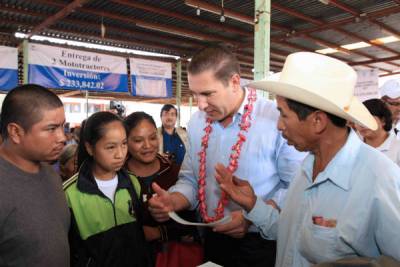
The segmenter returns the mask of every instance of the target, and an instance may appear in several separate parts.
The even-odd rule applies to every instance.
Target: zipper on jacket
[[[114,194],[112,204],[114,217],[115,225],[116,227],[117,225],[116,211],[115,206],[115,197],[117,193],[117,190],[119,189],[117,189]]]
[[[107,200],[108,201],[111,203],[113,211],[114,220],[115,224],[114,226],[117,226],[117,221],[116,214],[115,203],[114,205],[115,201],[115,199],[116,191],[113,198],[113,201],[106,196],[104,196]]]

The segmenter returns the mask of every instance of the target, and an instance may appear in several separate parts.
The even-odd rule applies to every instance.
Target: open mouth
[[[150,151],[146,152],[142,152],[141,155],[146,156],[151,156],[155,154],[157,152],[153,151]]]

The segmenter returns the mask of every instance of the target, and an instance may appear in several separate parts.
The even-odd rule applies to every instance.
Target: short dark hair
[[[390,110],[384,101],[383,100],[374,98],[376,99],[370,99],[363,102],[365,106],[373,116],[375,116],[384,121],[384,124],[383,129],[388,132],[392,129],[392,115]]]
[[[7,128],[10,123],[15,123],[21,126],[27,132],[34,124],[39,122],[43,117],[43,111],[48,110],[52,110],[63,106],[63,104],[58,96],[49,90],[41,86],[33,84],[27,84],[25,85],[19,86],[11,90],[6,96],[3,102],[0,119],[1,123],[1,133],[4,139],[8,139],[8,132]]]
[[[124,123],[127,130],[127,134],[129,135],[130,131],[136,127],[141,121],[145,120],[152,124],[155,128],[157,128],[156,124],[152,116],[144,112],[134,112],[132,113],[124,119]]]
[[[82,124],[80,132],[80,138],[78,146],[78,169],[82,165],[84,161],[92,158],[86,149],[85,142],[89,143],[93,148],[99,140],[104,136],[106,132],[105,129],[108,124],[116,121],[121,122],[121,124],[125,129],[122,119],[117,115],[111,112],[107,111],[103,111],[92,114],[87,120],[85,120]]]
[[[195,75],[203,72],[208,70],[212,70],[216,79],[227,85],[232,75],[236,74],[240,74],[240,66],[238,61],[234,54],[226,47],[221,45],[213,45],[204,48],[198,51],[192,58],[189,64],[187,69],[188,73]]]
[[[171,110],[172,109],[174,109],[175,110],[177,115],[178,115],[178,113],[177,109],[174,105],[170,104],[165,104],[161,109],[160,113],[160,117],[161,117],[164,111],[167,112]]]
[[[291,111],[292,110],[298,116],[299,120],[304,120],[311,114],[319,109],[310,106],[290,99],[285,98],[287,104]],[[344,128],[347,124],[347,120],[344,119],[337,116],[324,111],[322,112],[326,113],[331,122],[336,126],[340,128]]]

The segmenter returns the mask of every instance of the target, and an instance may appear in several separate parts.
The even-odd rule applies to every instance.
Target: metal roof
[[[16,31],[34,34],[40,34],[96,43],[100,43],[174,55],[187,59],[199,48],[211,42],[221,42],[229,45],[238,56],[242,69],[242,77],[252,79],[255,1],[231,0],[139,0],[135,1],[121,0],[75,0],[71,1],[55,0],[0,0],[0,44],[16,46],[23,41],[14,37]],[[385,75],[400,72],[400,41],[384,44],[372,43],[371,40],[391,35],[400,38],[400,0],[271,0],[271,70],[276,71],[280,70],[287,55],[293,52],[304,50],[313,51],[326,48],[337,48],[341,51],[330,55],[345,61],[356,68],[378,68],[381,75]],[[340,48],[342,45],[364,41],[373,46],[351,50]],[[189,94],[187,86],[184,60],[183,65],[183,85],[182,90],[183,102],[187,102]],[[102,21],[106,27],[105,39],[101,37],[100,27]],[[220,13],[222,9],[222,2],[226,20],[220,23]],[[196,15],[197,6],[201,9],[200,16]],[[176,74],[173,70],[174,87]],[[152,99],[147,101],[161,101]],[[171,102],[175,100],[165,100]]]

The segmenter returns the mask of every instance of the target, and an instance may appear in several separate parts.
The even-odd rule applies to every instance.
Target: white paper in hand
[[[201,265],[200,265],[196,267],[222,267],[222,266],[209,261]]]
[[[178,216],[175,212],[169,212],[169,216],[175,221],[181,224],[187,225],[198,226],[209,227],[213,227],[220,224],[224,224],[230,222],[232,219],[230,215],[223,218],[217,221],[210,223],[195,223],[187,221]]]

